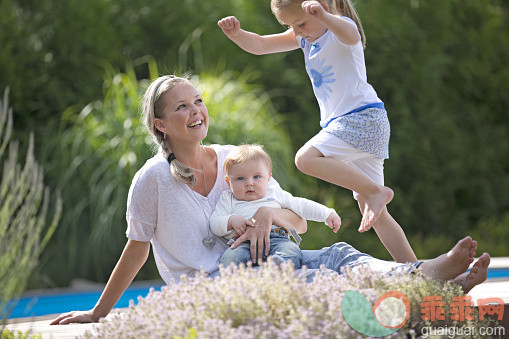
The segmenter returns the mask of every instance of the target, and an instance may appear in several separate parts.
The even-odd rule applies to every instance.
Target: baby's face
[[[271,176],[270,170],[264,162],[259,160],[250,160],[244,163],[234,165],[230,168],[227,180],[234,195],[238,200],[247,201],[251,201],[263,198],[267,190],[269,181]]]

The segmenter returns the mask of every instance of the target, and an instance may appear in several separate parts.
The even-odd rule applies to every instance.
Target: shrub
[[[39,334],[34,334],[29,331],[24,332],[22,331],[13,331],[5,329],[2,332],[0,328],[0,339],[40,339],[43,337]]]
[[[13,124],[12,111],[8,105],[8,90],[6,90],[3,98],[0,102],[0,163],[3,169],[0,185],[0,315],[2,320],[8,316],[13,305],[6,303],[12,298],[19,296],[23,290],[29,276],[37,264],[39,256],[51,237],[57,226],[61,211],[61,199],[57,199],[57,207],[51,222],[47,224],[46,216],[48,211],[49,195],[49,189],[44,186],[42,169],[35,159],[33,152],[33,135],[30,136],[30,142],[24,166],[18,163],[18,142],[11,140],[12,124]],[[8,147],[8,158],[3,157]]]
[[[185,279],[179,284],[171,284],[158,291],[152,290],[146,298],[140,298],[137,305],[132,304],[126,312],[112,315],[84,335],[88,338],[110,338],[114,337],[131,338],[149,337],[153,338],[176,337],[227,338],[364,338],[344,321],[341,310],[344,293],[348,290],[361,291],[372,304],[383,293],[390,290],[398,290],[407,295],[411,302],[411,316],[406,325],[391,337],[406,338],[406,333],[412,330],[417,331],[427,323],[420,320],[420,304],[423,296],[442,295],[447,303],[454,296],[462,294],[460,287],[452,282],[444,283],[428,278],[417,272],[413,274],[397,272],[390,276],[372,271],[364,266],[355,271],[347,270],[341,275],[330,273],[319,274],[311,283],[307,283],[304,277],[296,274],[291,264],[284,264],[279,267],[269,260],[261,269],[231,266],[222,270],[222,276],[214,280],[203,275]],[[481,322],[458,324],[454,326],[481,326]]]

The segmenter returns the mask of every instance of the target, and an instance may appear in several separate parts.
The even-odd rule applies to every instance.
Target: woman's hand
[[[74,311],[62,314],[50,323],[50,325],[63,325],[73,323],[87,323],[98,322],[99,320],[94,317],[92,309],[88,311]]]
[[[225,35],[229,37],[235,36],[239,33],[240,29],[240,24],[239,20],[235,17],[234,16],[230,16],[222,19],[218,21],[218,25],[222,30]]]
[[[251,259],[253,263],[261,261],[263,257],[263,254],[268,257],[270,249],[270,233],[274,218],[273,209],[269,207],[260,207],[254,215],[251,221],[254,223],[254,227],[247,228],[246,232],[239,237],[232,245],[231,248],[234,249],[240,244],[247,240],[250,240]],[[265,246],[265,253],[263,250]]]

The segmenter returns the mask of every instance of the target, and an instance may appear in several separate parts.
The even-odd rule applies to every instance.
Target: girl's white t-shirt
[[[328,30],[319,38],[311,43],[298,35],[297,40],[304,54],[306,70],[310,78],[316,98],[319,104],[321,117],[320,124],[323,128],[333,119],[365,105],[374,103],[381,102],[372,86],[367,81],[367,77],[362,42],[349,46],[340,41],[332,31]],[[343,18],[353,23],[350,18]]]
[[[156,263],[161,277],[167,284],[171,281],[179,282],[181,275],[194,276],[196,272],[203,268],[207,273],[218,269],[219,261],[227,246],[219,239],[211,249],[203,245],[202,240],[211,235],[208,221],[217,203],[222,192],[229,187],[224,179],[223,166],[226,155],[236,146],[211,145],[217,155],[217,178],[207,198],[191,190],[189,186],[176,181],[171,175],[167,159],[160,153],[147,161],[134,177],[128,195],[126,216],[128,225],[126,234],[129,239],[138,241],[151,242]]]

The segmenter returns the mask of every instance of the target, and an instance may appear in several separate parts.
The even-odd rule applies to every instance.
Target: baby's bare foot
[[[384,186],[380,186],[380,190],[375,194],[367,196],[362,196],[365,200],[365,205],[363,213],[363,217],[359,228],[359,232],[364,232],[370,229],[380,215],[386,205],[393,199],[394,193],[390,188]]]
[[[443,254],[438,257],[423,263],[420,267],[425,274],[431,277],[443,280],[448,280],[456,278],[467,270],[475,255],[475,252],[477,248],[477,242],[473,240],[469,235],[459,241],[448,253]]]
[[[465,293],[467,293],[474,287],[480,284],[486,280],[488,271],[488,267],[490,262],[490,257],[488,253],[483,253],[475,263],[472,268],[469,272],[465,272],[454,279],[454,283],[455,282],[460,285]]]

